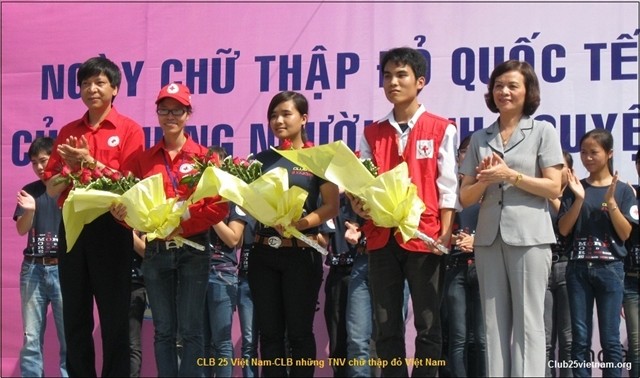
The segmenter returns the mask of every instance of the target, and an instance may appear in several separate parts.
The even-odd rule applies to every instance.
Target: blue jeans
[[[206,376],[227,377],[231,377],[233,368],[233,357],[232,326],[233,314],[237,300],[237,293],[238,277],[235,273],[211,269],[209,276],[209,282],[207,292],[205,311],[204,343],[205,347],[205,357],[215,357],[215,365],[212,370],[214,374]]]
[[[147,243],[142,268],[155,330],[154,347],[158,376],[170,376],[202,377],[204,373],[203,369],[197,366],[197,359],[204,356],[203,326],[204,322],[204,310],[209,272],[210,250],[199,251],[187,246],[167,250],[163,241]],[[178,365],[177,337],[179,333],[182,344],[181,361]]]
[[[605,362],[621,363],[623,359],[619,328],[624,289],[624,274],[622,261],[603,262],[601,261],[569,261],[566,272],[567,288],[570,294],[569,298],[572,326],[572,359],[578,362],[589,361],[591,345],[593,306],[595,299],[600,336],[600,340]],[[573,376],[578,377],[591,376],[591,369],[584,367],[573,368]],[[603,377],[621,377],[621,367],[608,369],[603,369]]]
[[[545,297],[545,312],[544,314],[547,358],[547,366],[546,377],[556,377],[556,369],[551,368],[549,361],[553,360],[562,362],[571,360],[571,346],[572,342],[571,329],[571,318],[569,304],[569,294],[566,283],[566,268],[569,261],[560,261],[552,264],[551,272],[549,278],[549,282]],[[559,371],[559,377],[572,377],[572,371],[568,368],[561,368]],[[557,345],[558,353],[556,358],[556,346]]]
[[[351,277],[348,288],[346,312],[347,348],[347,360],[368,361],[361,366],[348,366],[347,373],[349,377],[372,377],[371,368],[368,363],[370,356],[370,347],[373,325],[371,297],[369,288],[368,269],[368,258],[366,254],[360,254],[356,256],[351,272]]]
[[[445,289],[444,298],[447,309],[447,318],[449,331],[448,348],[448,355],[450,370],[454,377],[477,376],[486,376],[486,340],[481,307],[478,279],[475,273],[475,265],[472,269],[467,264],[453,267],[445,273]],[[475,347],[475,359],[469,358],[469,346],[472,342]]]
[[[238,285],[237,300],[238,314],[242,336],[241,355],[247,364],[242,367],[243,378],[249,378],[258,377],[258,370],[257,366],[253,366],[251,362],[253,358],[257,358],[257,337],[258,335],[255,324],[255,318],[252,298],[247,274],[240,272],[238,276]]]
[[[636,377],[640,376],[640,365],[639,326],[640,318],[639,309],[640,307],[639,280],[638,276],[633,276],[626,274],[624,283],[625,285],[624,299],[623,304],[624,308],[629,350],[628,351],[627,360],[632,363],[632,368],[629,375],[631,377]]]
[[[60,373],[62,377],[67,377],[66,362],[66,346],[63,321],[63,305],[57,265],[44,265],[35,263],[23,262],[21,266],[20,279],[20,286],[23,328],[23,346],[20,352],[20,359],[21,375],[25,377],[44,377],[43,349],[48,304],[51,303],[60,347]]]

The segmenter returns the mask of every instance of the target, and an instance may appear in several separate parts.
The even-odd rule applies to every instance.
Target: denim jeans
[[[370,346],[372,335],[373,324],[371,298],[369,285],[368,272],[368,256],[365,254],[359,254],[355,258],[351,272],[351,276],[348,288],[348,297],[346,310],[347,356],[347,360],[368,361],[370,357]],[[348,366],[347,373],[349,377],[368,377],[372,376],[371,369],[367,361],[363,366]]]
[[[206,376],[225,377],[231,377],[233,368],[233,353],[232,330],[233,313],[237,302],[237,292],[238,278],[235,272],[217,271],[211,268],[208,284],[205,311],[204,343],[205,347],[205,357],[215,357],[215,365],[212,370],[214,374],[206,374]]]
[[[20,286],[23,328],[23,346],[20,352],[20,358],[21,376],[26,377],[44,377],[43,348],[48,304],[51,303],[60,349],[59,353],[60,363],[60,374],[63,378],[68,376],[66,368],[66,345],[64,333],[63,314],[63,305],[57,265],[45,265],[27,262],[23,262],[21,266],[20,279]]]
[[[624,290],[624,274],[622,261],[605,262],[580,260],[582,261],[569,261],[566,272],[567,288],[570,294],[569,298],[572,326],[572,359],[578,362],[589,361],[591,345],[593,308],[595,299],[597,310],[598,325],[600,332],[600,340],[605,362],[621,363],[623,359],[619,328],[620,324],[620,314],[622,306]],[[573,369],[574,377],[582,377],[591,376],[591,368],[578,367]],[[621,377],[621,367],[607,369],[603,369],[603,377]]]
[[[265,245],[254,244],[249,257],[249,282],[254,301],[257,325],[260,335],[260,355],[263,362],[270,361],[275,365],[284,358],[291,357],[295,363],[287,370],[287,366],[263,366],[262,375],[268,377],[309,377],[314,375],[314,366],[301,366],[296,361],[309,363],[316,360],[316,343],[313,326],[318,296],[323,276],[322,255],[311,248],[283,248],[275,249]],[[287,344],[291,354],[286,353]]]
[[[423,360],[430,358],[435,361],[441,358],[442,340],[440,318],[440,304],[444,279],[444,266],[442,257],[429,253],[410,252],[400,247],[392,236],[385,247],[369,252],[369,275],[376,328],[375,339],[378,357],[389,362],[397,358],[403,361],[406,357],[404,316],[403,312],[405,280],[408,282],[414,311],[414,325],[416,330],[415,347],[415,358]],[[396,366],[390,364],[381,370],[384,376],[408,376],[407,365]],[[412,372],[413,376],[435,376],[438,370],[438,366],[414,366]]]
[[[209,273],[210,249],[199,251],[185,245],[179,248],[165,249],[163,241],[147,243],[142,268],[155,330],[154,347],[158,377],[170,376],[201,377],[204,373],[203,369],[197,366],[197,359],[204,356],[203,326],[204,322],[204,310]],[[177,337],[179,333],[182,344],[181,360],[178,364]]]
[[[238,285],[237,300],[238,316],[240,323],[242,341],[241,346],[241,356],[246,362],[242,369],[244,378],[249,378],[258,377],[258,368],[251,363],[253,358],[257,358],[257,339],[258,333],[256,329],[256,325],[252,295],[249,286],[248,276],[244,272],[239,272],[238,277]]]
[[[142,324],[146,307],[146,290],[144,286],[138,286],[134,288],[132,286],[131,299],[129,311],[129,342],[131,354],[130,357],[130,377],[139,377],[140,375],[142,360],[142,341],[141,336]]]
[[[445,274],[445,289],[444,298],[447,311],[448,331],[448,350],[449,368],[454,377],[478,376],[482,377],[486,375],[485,363],[486,359],[486,340],[482,315],[478,280],[475,271],[475,266],[460,265],[451,268]],[[469,355],[469,346],[472,342],[474,344],[475,358],[471,359]]]
[[[546,340],[547,362],[546,377],[556,377],[558,372],[549,365],[550,360],[563,362],[567,362],[571,360],[571,346],[572,342],[571,329],[571,318],[569,304],[569,297],[566,282],[566,268],[569,261],[560,261],[552,264],[551,272],[549,278],[549,282],[545,297],[545,311],[544,315]],[[572,372],[570,368],[561,368],[559,371],[559,377],[573,377]],[[556,354],[556,344],[558,349],[557,357]]]
[[[638,275],[634,277],[627,274],[624,282],[625,288],[623,304],[624,308],[629,350],[627,356],[627,361],[632,363],[632,369],[629,373],[629,377],[636,377],[640,376],[640,364],[639,327],[640,317],[639,310],[640,306],[639,281]]]

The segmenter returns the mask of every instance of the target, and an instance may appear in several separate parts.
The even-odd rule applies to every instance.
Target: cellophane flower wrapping
[[[147,234],[147,240],[151,241],[157,238],[166,238],[180,225],[181,219],[191,201],[181,201],[177,198],[167,198],[164,191],[163,179],[161,174],[156,174],[138,182],[122,194],[118,194],[103,190],[82,188],[76,188],[71,191],[65,202],[62,210],[66,233],[67,247],[67,253],[72,249],[84,226],[106,212],[113,203],[123,203],[127,209],[127,215],[124,220],[131,228],[138,230]],[[178,236],[174,238],[179,244],[185,243],[199,249],[204,249],[204,247]],[[215,191],[209,190],[215,196]]]
[[[204,172],[194,195],[195,201],[201,196],[207,196],[214,191],[222,197],[233,202],[257,220],[269,227],[282,226],[284,230],[284,237],[295,237],[305,242],[323,254],[327,253],[326,249],[318,245],[292,226],[293,223],[300,219],[308,193],[303,189],[295,186],[289,187],[287,169],[279,167],[262,174],[257,178],[249,183],[236,176],[217,167],[208,167]]]
[[[69,193],[63,205],[62,212],[67,244],[67,252],[72,248],[85,225],[93,221],[101,215],[108,211],[109,206],[123,194],[137,184],[140,180],[131,174],[124,175],[120,172],[107,167],[90,169],[82,164],[77,170],[73,171],[66,165],[62,165],[60,169],[60,176],[56,179],[56,183],[64,183],[72,185],[73,189]]]
[[[402,163],[391,170],[374,177],[371,169],[366,166],[343,141],[337,142],[300,150],[275,150],[280,154],[294,163],[343,188],[348,192],[364,201],[364,207],[368,212],[376,226],[388,228],[397,228],[405,242],[412,238],[418,237],[418,228],[421,214],[425,211],[426,207],[418,195],[416,186],[411,181],[406,163]]]

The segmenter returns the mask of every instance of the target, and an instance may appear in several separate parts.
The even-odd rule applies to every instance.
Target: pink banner
[[[610,129],[616,140],[615,163],[624,181],[637,181],[633,160],[639,144],[638,61],[638,3],[629,3],[329,3],[172,3],[168,2],[100,3],[2,2],[2,376],[19,376],[18,356],[22,341],[18,276],[25,240],[17,234],[12,216],[16,203],[16,192],[34,178],[26,151],[36,135],[55,136],[61,127],[84,113],[75,76],[80,63],[92,56],[103,54],[121,66],[124,79],[114,106],[144,126],[147,147],[154,144],[161,135],[154,109],[155,96],[162,85],[177,80],[191,87],[195,111],[187,131],[203,146],[222,145],[236,157],[258,152],[275,143],[267,124],[266,109],[271,96],[282,90],[300,90],[310,101],[310,137],[317,144],[343,140],[355,150],[365,124],[383,116],[391,109],[380,87],[379,57],[386,49],[403,45],[418,48],[429,61],[427,86],[419,98],[429,111],[455,120],[462,136],[491,124],[497,116],[488,111],[483,100],[489,73],[496,64],[512,57],[532,62],[541,81],[542,103],[536,116],[555,125],[564,147],[577,157],[579,137],[595,127]],[[47,375],[56,375],[56,349],[53,323],[50,317],[46,343]],[[154,375],[152,328],[149,321],[145,326],[144,375]],[[321,312],[316,318],[319,359],[326,361],[326,330]],[[413,355],[412,333],[407,339],[408,355]],[[331,369],[327,366],[316,374],[328,377]],[[585,176],[582,167],[576,167],[580,177]]]

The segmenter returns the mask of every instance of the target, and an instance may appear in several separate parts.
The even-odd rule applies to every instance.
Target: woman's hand
[[[112,215],[115,219],[119,221],[123,221],[127,214],[127,210],[125,205],[121,203],[114,203],[110,206],[109,210]]]
[[[605,194],[604,199],[606,202],[609,209],[613,208],[617,206],[616,203],[614,196],[617,184],[619,178],[618,173],[616,170],[612,178],[612,181],[606,193]]]
[[[272,227],[277,231],[280,236],[284,237],[285,227],[279,224],[275,225]]]
[[[470,253],[473,252],[473,248],[474,236],[468,234],[464,232],[460,232],[458,241],[457,245],[462,251],[466,253]]]
[[[576,176],[573,171],[568,171],[568,182],[567,184],[569,188],[577,199],[584,200],[585,196],[585,191],[580,181]]]
[[[178,226],[171,234],[167,236],[165,240],[172,240],[176,237],[181,235],[183,233],[183,229],[182,226]]]
[[[517,175],[513,170],[509,168],[505,162],[495,151],[493,154],[484,158],[476,169],[478,173],[475,178],[480,182],[488,184],[492,184],[507,181],[508,179]]]

